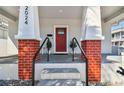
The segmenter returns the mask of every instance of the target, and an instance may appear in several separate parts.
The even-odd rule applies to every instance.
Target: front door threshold
[[[54,55],[68,55],[68,53],[54,53]]]
[[[54,54],[70,54],[67,52],[54,52]]]

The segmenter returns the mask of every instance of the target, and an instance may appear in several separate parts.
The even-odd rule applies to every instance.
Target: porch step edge
[[[81,76],[79,71],[75,68],[44,68],[41,72],[41,79],[81,79]]]

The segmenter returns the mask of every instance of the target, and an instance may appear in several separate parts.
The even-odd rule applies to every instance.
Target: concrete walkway
[[[63,79],[59,80],[61,79],[57,79],[51,80],[52,79],[48,79],[46,80],[42,80],[36,85],[39,86],[84,86],[85,84],[85,83],[79,80],[78,80],[74,79],[76,80],[72,79]]]

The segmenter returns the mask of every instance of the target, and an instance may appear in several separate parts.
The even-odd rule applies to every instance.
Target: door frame
[[[67,54],[68,52],[68,25],[54,25],[54,53],[57,54]],[[66,28],[66,52],[56,52],[56,28]]]

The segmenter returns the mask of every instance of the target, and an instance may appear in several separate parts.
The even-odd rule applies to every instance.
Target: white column
[[[88,58],[88,64],[89,62],[88,67],[91,69],[89,70],[88,71],[89,76],[88,77],[89,81],[94,82],[100,82],[101,80],[101,65],[100,67],[101,63],[101,40],[104,39],[102,35],[101,24],[101,18],[100,7],[96,6],[89,6],[82,12],[84,12],[82,16],[83,16],[82,19],[82,30],[81,28],[82,34],[81,43],[82,49],[83,49],[85,53]],[[99,60],[95,60],[96,58]],[[91,62],[92,64],[92,65],[90,64]],[[92,60],[93,58],[94,60]],[[95,77],[96,76],[98,77]]]
[[[102,21],[102,33],[104,36],[105,37],[103,41],[102,39],[102,50],[101,48],[102,53],[111,53],[112,51],[112,47],[111,34],[111,23],[109,22],[104,23],[104,21]],[[115,39],[115,34],[114,37]]]
[[[101,40],[105,38],[102,36],[101,23],[101,16],[100,7],[98,6],[88,6],[85,11],[85,20],[81,20],[84,22],[82,22],[83,26],[82,24],[83,28],[82,30],[83,34],[81,40],[81,41],[84,40]]]
[[[39,27],[39,18],[38,11],[38,7],[34,6],[22,6],[20,7],[19,16],[19,22],[18,31],[18,35],[15,36],[16,39],[30,39],[41,40],[40,36]]]

